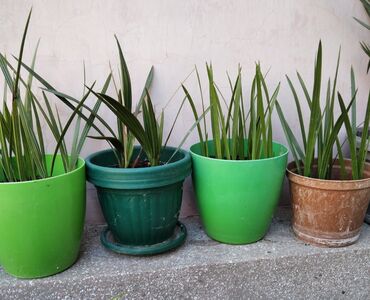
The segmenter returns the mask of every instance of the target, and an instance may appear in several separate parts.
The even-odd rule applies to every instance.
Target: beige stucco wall
[[[298,121],[292,108],[293,100],[283,75],[288,74],[296,81],[295,72],[297,68],[311,87],[313,72],[313,61],[319,39],[323,40],[324,54],[324,78],[334,72],[338,47],[342,45],[342,57],[338,86],[347,99],[349,94],[349,71],[351,64],[355,68],[359,89],[359,117],[363,116],[370,79],[366,74],[367,60],[359,46],[359,41],[368,39],[368,33],[352,19],[353,15],[366,20],[366,16],[359,0],[264,0],[232,1],[214,0],[200,1],[160,0],[156,1],[142,0],[79,0],[52,1],[40,0],[28,1],[0,0],[0,51],[5,52],[9,55],[17,52],[26,16],[29,9],[33,4],[33,14],[26,47],[28,60],[40,36],[41,41],[36,69],[59,89],[78,97],[82,92],[82,62],[85,61],[88,83],[96,80],[100,86],[109,71],[109,60],[116,68],[118,60],[113,34],[117,34],[123,46],[133,82],[134,98],[138,98],[151,64],[156,68],[152,91],[152,97],[159,111],[197,63],[205,83],[205,61],[213,61],[217,81],[223,90],[227,90],[225,71],[235,74],[238,63],[242,64],[244,72],[244,87],[248,91],[250,78],[253,72],[254,62],[260,60],[265,71],[269,69],[268,80],[272,89],[278,82],[282,82],[279,100],[286,109],[287,118],[298,125]],[[194,120],[187,106],[179,119],[171,144],[176,145]],[[98,222],[102,220],[94,191],[89,187],[87,221]],[[187,215],[195,213],[191,187],[189,179],[185,187],[183,214]],[[167,133],[182,96],[180,92],[166,110]],[[104,142],[88,141],[82,156],[107,146]],[[274,139],[286,143],[278,121],[275,117],[274,122],[275,128]],[[195,79],[192,75],[186,83],[191,91],[196,92]],[[194,132],[185,144],[185,149],[198,139]],[[107,110],[101,110],[104,117],[114,123]],[[64,119],[70,112],[58,105]]]

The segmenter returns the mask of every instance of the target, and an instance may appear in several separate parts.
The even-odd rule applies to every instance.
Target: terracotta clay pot
[[[293,213],[292,224],[293,230],[298,238],[311,244],[328,247],[340,247],[349,245],[355,243],[359,237],[364,218],[370,199],[370,164],[366,162],[364,174],[365,179],[359,180],[339,180],[339,165],[333,165],[333,178],[336,180],[324,180],[306,177],[296,174],[296,165],[292,161],[287,168],[287,174],[289,179]],[[348,175],[351,171],[351,161],[346,159],[345,164]]]

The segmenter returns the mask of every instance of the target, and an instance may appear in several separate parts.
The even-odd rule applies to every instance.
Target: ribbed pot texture
[[[224,243],[235,244],[244,244],[256,242],[265,236],[268,230],[279,199],[286,168],[288,151],[284,146],[277,143],[272,144],[275,156],[271,158],[254,160],[227,160],[210,158],[201,155],[201,149],[199,143],[192,146],[190,150],[193,163],[193,182],[201,218],[206,233],[213,239]],[[210,140],[208,147],[212,154],[213,150],[213,144]]]
[[[109,149],[93,154],[86,159],[88,180],[96,186],[99,200],[106,222],[116,241],[124,245],[137,246],[153,245],[165,241],[173,235],[179,215],[182,201],[182,188],[184,179],[191,173],[191,162],[189,154],[185,150],[180,150],[170,163],[159,166],[140,168],[115,168],[115,157],[113,151]],[[161,161],[166,162],[177,148],[167,147],[162,151]],[[139,152],[140,148],[135,146],[133,157]]]
[[[287,172],[289,180],[293,214],[292,225],[294,232],[298,238],[312,244],[329,247],[340,247],[349,245],[354,243],[358,240],[366,211],[370,200],[370,164],[366,163],[364,175],[365,179],[359,180],[323,180],[301,176],[296,174],[296,166],[293,161],[288,165]],[[339,164],[334,164],[333,169],[334,179],[339,178]],[[345,163],[347,174],[351,172],[351,161],[346,159]]]
[[[77,169],[65,174],[61,158],[57,157],[54,172],[55,176],[45,179],[23,182],[10,183],[0,182],[0,263],[5,271],[16,277],[25,278],[35,278],[49,276],[60,272],[71,266],[77,260],[84,226],[86,196],[85,165],[83,159],[79,160]],[[52,157],[47,155],[46,160],[50,167]]]

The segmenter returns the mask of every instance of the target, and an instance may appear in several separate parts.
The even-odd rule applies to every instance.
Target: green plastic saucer
[[[110,241],[108,237],[110,231],[108,227],[103,230],[100,236],[100,240],[104,247],[117,253],[122,254],[138,256],[142,256],[153,255],[163,253],[174,249],[182,245],[186,241],[187,231],[185,225],[178,221],[177,225],[180,229],[175,231],[174,235],[168,239],[160,243],[149,245],[137,246],[125,245],[115,242]]]

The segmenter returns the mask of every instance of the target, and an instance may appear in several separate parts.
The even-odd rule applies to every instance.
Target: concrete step
[[[30,280],[21,280],[10,277],[0,269],[0,299],[113,299],[142,299],[312,299],[370,299],[370,227],[364,224],[360,239],[357,244],[344,248],[334,249],[318,248],[296,240],[290,227],[290,209],[280,208],[275,217],[269,232],[263,240],[253,244],[242,246],[225,245],[212,240],[205,235],[198,217],[191,217],[182,220],[188,227],[188,238],[186,244],[177,250],[169,253],[150,257],[132,257],[116,254],[104,249],[98,240],[102,226],[87,226],[80,258],[76,264],[65,272],[44,279]]]

